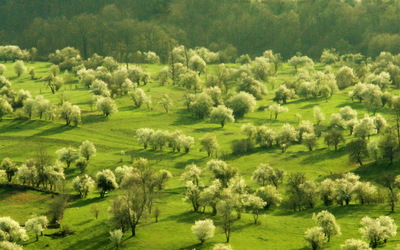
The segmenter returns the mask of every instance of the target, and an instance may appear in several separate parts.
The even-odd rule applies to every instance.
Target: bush
[[[61,195],[57,197],[56,197],[53,203],[51,204],[49,213],[51,217],[51,219],[50,223],[56,223],[60,221],[58,220],[61,220],[63,216],[65,207],[67,203],[67,197],[62,195]]]
[[[254,143],[251,140],[247,139],[243,139],[239,140],[236,140],[231,143],[232,154],[237,155],[245,154],[250,152],[252,151],[254,147]]]
[[[199,220],[194,223],[196,224],[191,227],[192,231],[200,241],[202,245],[206,240],[207,240],[213,237],[214,236],[215,228],[213,221],[214,220],[206,219],[204,220]]]
[[[23,61],[19,60],[17,61],[16,61],[13,65],[15,72],[16,73],[18,77],[21,77],[19,76],[27,71],[27,70],[25,66]]]
[[[7,69],[5,65],[4,64],[0,64],[0,75],[3,75],[4,73]]]

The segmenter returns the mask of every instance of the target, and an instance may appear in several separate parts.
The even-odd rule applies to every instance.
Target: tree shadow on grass
[[[191,125],[196,124],[202,121],[203,120],[197,119],[195,118],[190,115],[189,112],[183,109],[176,111],[176,115],[179,117],[170,125]]]
[[[138,159],[139,158],[146,158],[151,160],[151,164],[154,164],[154,160],[157,163],[165,160],[170,161],[172,162],[186,154],[181,149],[181,152],[173,152],[167,148],[163,148],[163,151],[158,150],[148,149],[146,150],[142,148],[143,149],[135,150],[125,151],[126,157],[124,158],[130,158],[129,161],[134,161]]]
[[[209,218],[210,213],[204,213],[189,211],[191,212],[186,212],[174,215],[171,215],[167,217],[164,217],[164,220],[167,221],[171,221],[179,223],[193,224],[194,221],[204,219]]]
[[[344,147],[342,147],[335,151],[336,150],[331,150],[324,148],[319,149],[309,152],[310,151],[304,152],[298,152],[291,158],[295,157],[299,157],[307,154],[310,155],[306,157],[300,162],[303,164],[314,164],[314,163],[330,159],[335,159],[339,158],[343,156],[347,153]]]
[[[260,125],[267,125],[267,126],[271,124],[276,124],[281,123],[283,122],[279,120],[280,117],[278,116],[276,120],[274,118],[270,118],[268,117],[265,122],[264,122]]]
[[[203,164],[208,161],[212,159],[213,158],[206,157],[205,157],[198,159],[199,158],[195,158],[180,162],[178,162],[175,164],[175,168],[178,169],[185,169],[186,166],[193,163],[194,164],[198,165],[198,166]]]
[[[106,231],[99,234],[96,234],[91,237],[87,239],[84,239],[80,238],[81,240],[76,241],[75,244],[69,245],[67,249],[113,249],[105,246],[110,246],[111,242],[109,238],[109,233],[110,232]]]
[[[207,244],[202,245],[199,243],[195,244],[194,244],[187,246],[178,248],[178,250],[185,250],[200,249],[205,249],[207,248]]]
[[[374,116],[373,114],[373,110],[368,109],[365,105],[365,103],[355,102],[350,102],[352,101],[344,103],[343,103],[336,106],[337,108],[341,108],[346,106],[350,106],[351,108],[356,110],[359,111],[359,114],[369,114],[370,116]],[[388,115],[392,115],[394,114],[393,110],[389,108],[386,105],[385,107],[379,106],[376,111],[376,114]]]
[[[14,81],[18,79],[21,77],[15,75],[15,76],[8,77],[8,78],[10,81]],[[22,80],[20,78],[20,81],[19,82]]]
[[[358,175],[360,175],[363,180],[371,181],[375,181],[379,180],[383,173],[386,173],[395,175],[395,176],[400,174],[400,168],[398,167],[400,164],[400,160],[394,161],[391,165],[389,161],[384,159],[381,159],[377,162],[364,163],[364,165],[360,166],[352,172],[353,172]]]
[[[137,107],[132,104],[132,105],[121,107],[117,109],[120,111],[136,111],[141,109],[141,107]]]
[[[321,211],[323,210],[327,210],[333,214],[334,214],[337,219],[341,219],[345,217],[349,217],[350,216],[355,218],[359,217],[360,218],[364,217],[366,213],[374,213],[386,215],[390,215],[391,214],[390,210],[390,206],[388,203],[385,209],[382,209],[382,205],[380,204],[350,204],[348,205],[344,205],[342,206],[338,205],[326,207],[323,208],[325,209],[320,209]]]
[[[36,241],[35,237],[30,238],[28,241],[22,243],[21,245],[24,247],[26,247],[32,244],[38,245],[39,244],[40,244],[40,239],[39,237],[39,242],[37,241]],[[45,245],[44,247],[46,247]]]
[[[86,224],[93,220],[94,219],[87,219],[89,220],[82,221],[78,223],[75,223],[74,226],[81,226]]]
[[[94,198],[82,198],[74,202],[69,204],[67,207],[68,208],[76,208],[83,207],[96,203],[103,201],[106,198],[96,197]]]
[[[235,124],[240,124],[244,125],[245,124],[252,123],[253,125],[260,126],[265,124],[269,125],[268,124],[267,122],[266,124],[267,116],[263,117],[250,117],[246,116],[248,117],[239,118],[235,118]],[[269,118],[269,115],[268,116]]]
[[[72,165],[68,168],[64,168],[64,173],[67,181],[74,179],[72,178],[75,178],[76,174],[79,170],[71,164]]]
[[[253,221],[250,221],[246,223],[242,223],[238,225],[238,224],[234,222],[232,226],[232,231],[235,232],[240,232],[242,230],[246,229],[250,227],[260,227],[260,225],[255,225]],[[238,220],[237,218],[236,221]],[[261,219],[261,216],[260,217]]]
[[[288,150],[282,153],[281,151],[281,155],[285,157],[282,158],[283,161],[290,161],[298,159],[308,155],[310,155],[310,153],[315,153],[315,150],[310,152],[310,151],[304,149],[303,151],[298,151],[294,152],[292,151],[288,151]],[[287,148],[290,149],[290,148],[291,147]]]
[[[372,213],[390,215],[390,207],[388,204],[385,210],[382,210],[382,204],[362,204],[350,203],[352,204],[342,206],[335,204],[336,205],[327,206],[321,205],[311,209],[310,208],[299,211],[285,210],[279,210],[273,213],[273,216],[283,216],[302,217],[305,219],[310,219],[313,213],[318,213],[324,210],[326,210],[335,215],[336,219],[339,219],[351,217],[355,218],[359,217],[360,218],[364,217],[366,213]]]
[[[34,136],[48,136],[62,133],[67,132],[71,130],[77,128],[73,126],[64,125],[60,125],[58,126],[44,130],[43,130],[40,132],[33,135]]]
[[[227,161],[232,161],[241,158],[241,157],[259,153],[273,153],[279,148],[275,146],[269,147],[262,146],[258,146],[250,149],[246,152],[242,153],[236,153],[232,152],[228,154],[226,155],[224,160]],[[230,150],[232,151],[232,149]]]
[[[162,198],[174,197],[176,195],[182,195],[182,198],[186,190],[186,188],[182,186],[182,187],[167,189],[163,189],[162,196]],[[160,206],[162,206],[167,203],[165,202],[158,201],[157,204]]]
[[[310,109],[319,104],[316,103],[314,104],[308,104],[304,106],[300,107],[300,109]]]
[[[23,128],[23,129],[27,130],[31,128],[37,129],[44,126],[48,125],[49,123],[45,121],[41,120],[25,120],[13,119],[15,120],[11,120],[11,122],[3,125],[0,128],[0,133],[6,133],[10,131],[11,130],[19,130]]]
[[[317,97],[319,98],[300,99],[295,99],[292,101],[288,101],[286,105],[291,105],[295,104],[300,105],[306,103],[310,103],[304,106],[300,108],[302,109],[305,109],[318,105],[322,102],[326,103],[325,102],[325,98],[321,97]],[[310,107],[305,107],[308,106]]]
[[[210,133],[224,129],[220,127],[214,127],[212,128],[197,128],[193,130],[194,132],[205,133]]]
[[[352,102],[350,99],[349,102],[342,103],[336,106],[336,108],[342,108],[346,106],[350,106],[353,109],[361,110],[365,108],[365,107],[364,103],[356,102]]]
[[[95,113],[97,114],[93,114],[83,117],[82,122],[82,123],[86,124],[102,122],[107,122],[109,117],[107,117],[99,113]]]
[[[281,209],[277,211],[272,214],[274,216],[291,216],[296,217],[311,218],[313,212],[314,213],[319,212],[325,208],[318,207],[316,208],[309,208],[299,211],[287,210]]]

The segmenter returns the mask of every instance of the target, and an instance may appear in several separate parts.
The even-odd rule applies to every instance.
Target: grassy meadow
[[[94,176],[98,171],[131,164],[133,160],[139,157],[147,158],[155,169],[167,169],[174,175],[155,202],[162,212],[158,224],[149,214],[138,227],[136,237],[130,237],[130,231],[124,235],[121,249],[212,249],[213,244],[225,242],[225,237],[219,223],[219,216],[212,216],[209,207],[205,213],[192,213],[190,204],[182,202],[186,188],[180,177],[186,165],[193,162],[204,169],[206,162],[210,160],[205,152],[199,152],[199,139],[206,133],[216,134],[220,147],[219,153],[221,158],[237,168],[250,187],[256,188],[257,184],[251,181],[251,174],[260,163],[268,163],[274,168],[283,168],[287,173],[304,172],[310,180],[319,180],[344,172],[354,171],[361,176],[361,180],[375,181],[383,171],[400,173],[397,162],[390,166],[384,162],[376,164],[369,160],[362,167],[350,162],[343,143],[337,151],[326,146],[321,136],[317,149],[310,151],[302,144],[293,144],[283,154],[279,148],[266,149],[256,146],[251,153],[241,156],[231,155],[231,141],[247,138],[239,131],[242,124],[266,125],[277,130],[286,122],[298,128],[296,113],[302,114],[302,119],[314,122],[312,108],[319,105],[327,118],[319,125],[322,130],[328,128],[330,115],[347,105],[357,110],[360,119],[368,112],[363,103],[352,102],[348,95],[351,87],[334,94],[327,103],[324,98],[289,100],[285,106],[289,108],[289,112],[280,114],[277,120],[270,119],[269,111],[260,109],[273,103],[274,91],[284,80],[293,78],[294,68],[284,65],[266,85],[269,92],[262,100],[258,101],[256,110],[233,123],[226,124],[224,128],[207,120],[197,120],[184,107],[184,96],[187,90],[182,87],[168,85],[160,86],[156,80],[158,71],[165,65],[140,65],[150,73],[153,80],[145,86],[140,86],[153,100],[152,110],[144,106],[136,108],[129,96],[117,97],[118,113],[105,117],[91,105],[91,93],[78,82],[65,85],[54,95],[42,80],[31,80],[27,72],[17,79],[11,63],[6,63],[7,69],[5,75],[12,83],[13,90],[25,89],[31,92],[32,96],[41,95],[58,105],[62,95],[71,103],[80,106],[82,113],[82,123],[78,127],[66,126],[64,121],[59,119],[52,121],[18,118],[14,115],[5,116],[0,122],[0,158],[9,157],[18,163],[33,156],[41,148],[45,148],[56,159],[56,149],[69,146],[77,147],[85,140],[93,141],[97,149],[97,155],[91,159],[87,174]],[[315,208],[296,212],[278,208],[261,215],[261,225],[255,225],[251,214],[243,214],[242,218],[233,224],[230,244],[235,249],[309,249],[304,237],[305,230],[316,225],[311,215],[325,209],[335,215],[342,230],[342,235],[334,237],[325,249],[337,249],[348,238],[362,238],[359,230],[361,217],[370,216],[389,215],[400,223],[400,212],[390,213],[390,207],[387,203],[361,205],[353,203],[347,206],[334,205],[326,208],[320,200]],[[109,239],[108,208],[114,196],[118,195],[119,191],[112,191],[103,198],[99,198],[99,191],[93,191],[87,198],[74,200],[67,205],[62,223],[73,229],[76,234],[61,238],[41,237],[36,243],[34,235],[30,233],[30,241],[20,243],[26,249],[112,249],[113,245]],[[30,191],[23,192],[0,188],[0,217],[10,216],[22,224],[33,214],[46,214],[53,199],[51,195]],[[187,135],[193,136],[197,142],[195,146],[188,154],[172,152],[166,148],[162,151],[143,148],[134,137],[136,129],[144,127],[174,131],[178,129]],[[190,230],[196,219],[212,218],[217,226],[216,236],[201,246]],[[26,67],[36,67],[36,79],[44,76],[52,64],[44,62],[26,63]],[[70,181],[80,173],[74,165],[65,170],[68,193],[74,193]],[[158,102],[166,92],[172,98],[173,106],[168,114]],[[394,119],[393,110],[381,108],[377,111],[391,123]],[[400,235],[389,240],[382,248],[393,249],[400,243]],[[90,207],[97,202],[102,208],[98,220],[91,214]],[[202,180],[207,186],[212,180],[209,171],[204,170]],[[215,72],[216,65],[210,65],[208,71]],[[345,131],[347,142],[353,138]],[[47,229],[44,234],[53,233],[55,229]],[[316,70],[322,70],[324,66],[316,64]],[[286,188],[283,184],[281,192]]]

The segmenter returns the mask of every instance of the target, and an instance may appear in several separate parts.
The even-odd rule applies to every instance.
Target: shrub
[[[254,147],[254,143],[251,140],[247,139],[243,139],[239,140],[236,140],[231,143],[232,154],[237,155],[245,154],[250,152],[252,151]]]

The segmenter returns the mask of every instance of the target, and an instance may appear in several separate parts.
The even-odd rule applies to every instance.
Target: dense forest
[[[399,23],[400,13],[399,1],[367,0],[360,1],[352,0],[297,1],[287,0],[252,1],[190,0],[48,0],[33,1],[3,0],[0,9],[0,44],[15,44],[27,49],[35,47],[43,57],[56,50],[69,46],[77,47],[86,59],[94,53],[118,57],[118,54],[135,51],[153,51],[161,56],[162,61],[166,61],[170,44],[182,44],[188,47],[204,46],[214,51],[224,51],[231,56],[225,56],[224,61],[232,60],[241,54],[257,55],[269,49],[282,54],[283,58],[287,59],[299,51],[313,58],[318,58],[324,48],[335,48],[341,53],[361,53],[375,58],[382,50],[396,54],[400,52],[400,27]]]

